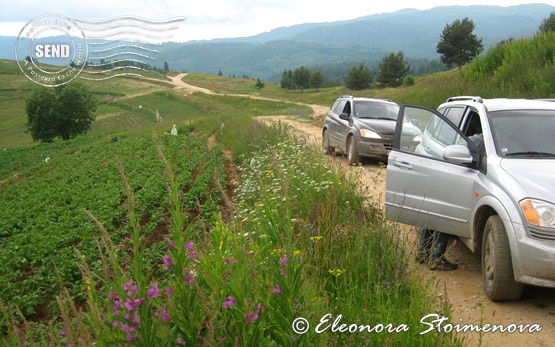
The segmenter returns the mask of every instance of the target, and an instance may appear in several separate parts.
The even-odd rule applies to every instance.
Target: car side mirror
[[[445,148],[443,155],[443,159],[450,163],[457,164],[472,164],[473,158],[470,151],[466,146],[462,145],[450,145]]]
[[[347,113],[341,113],[339,116],[340,119],[348,121],[350,120],[350,115]]]

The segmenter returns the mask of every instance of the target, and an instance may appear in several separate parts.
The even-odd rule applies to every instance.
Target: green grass
[[[12,62],[0,61],[0,149],[0,199],[0,239],[1,269],[0,340],[3,345],[17,345],[21,335],[31,345],[62,345],[94,342],[120,344],[131,337],[146,345],[174,344],[179,338],[191,345],[202,343],[231,345],[305,345],[310,346],[375,345],[448,346],[462,343],[450,334],[418,335],[419,319],[432,311],[448,315],[446,302],[430,302],[429,284],[419,282],[407,265],[402,242],[391,237],[380,211],[357,194],[355,184],[327,167],[318,153],[290,138],[281,124],[268,128],[254,121],[252,116],[280,114],[306,115],[309,111],[291,102],[331,105],[339,94],[385,98],[435,107],[449,96],[467,94],[484,96],[551,97],[553,37],[548,35],[500,46],[464,68],[415,78],[415,86],[354,92],[341,88],[286,92],[271,84],[257,92],[253,80],[190,74],[184,80],[226,94],[248,94],[283,100],[278,102],[240,97],[202,94],[182,95],[157,75],[154,80],[126,78],[87,83],[99,98],[98,119],[88,134],[69,141],[30,145],[30,136],[25,133],[25,95],[34,87]],[[345,323],[374,324],[409,324],[411,331],[391,334],[293,334],[291,324],[296,317],[306,317],[314,327],[327,312],[335,318],[341,314]],[[116,300],[135,300],[143,298],[133,309],[141,326],[118,314]],[[223,150],[229,150],[240,170],[240,176],[225,164]],[[26,318],[32,321],[20,336],[17,321]],[[157,285],[163,293],[170,287],[173,294],[146,295]],[[177,123],[180,136],[162,135]],[[70,305],[86,303],[87,312],[80,313]],[[210,135],[221,145],[209,150],[207,145]],[[83,207],[89,209],[102,226],[83,213]],[[165,122],[155,123],[156,109]],[[80,251],[86,261],[81,263],[74,250]],[[128,288],[131,279],[137,286],[137,292]],[[153,130],[160,134],[155,143],[151,137]],[[135,330],[122,331],[125,322]],[[37,318],[53,318],[44,325]],[[59,281],[70,291],[60,291]],[[172,319],[163,319],[166,309]]]

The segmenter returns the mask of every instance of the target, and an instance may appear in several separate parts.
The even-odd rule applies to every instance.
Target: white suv
[[[479,97],[453,97],[440,106],[437,111],[414,105],[400,105],[394,145],[388,159],[386,186],[386,213],[388,218],[403,223],[455,235],[474,252],[481,253],[483,283],[487,296],[493,300],[512,300],[520,298],[525,284],[555,288],[555,103],[547,101],[512,99],[483,99]],[[423,126],[418,145],[406,143],[402,135],[406,117]]]

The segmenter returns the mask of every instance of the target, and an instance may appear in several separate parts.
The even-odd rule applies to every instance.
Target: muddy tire
[[[334,152],[334,148],[329,146],[329,135],[327,130],[324,130],[323,134],[322,135],[322,148],[324,152],[325,155],[330,155]]]
[[[346,153],[347,151],[347,160],[349,165],[356,165],[360,162],[360,158],[357,151],[356,141],[353,136],[350,136],[347,140]]]
[[[482,245],[481,263],[482,267],[482,278],[485,291],[487,296],[493,301],[514,300],[520,299],[525,286],[515,281],[509,244],[505,228],[500,217],[496,215],[489,217],[486,223],[483,236]]]

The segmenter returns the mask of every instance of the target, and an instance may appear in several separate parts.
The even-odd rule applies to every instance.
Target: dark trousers
[[[432,260],[439,259],[443,257],[446,250],[450,235],[441,232],[428,229],[420,229],[420,238],[418,247],[419,253],[424,254],[429,254]]]

